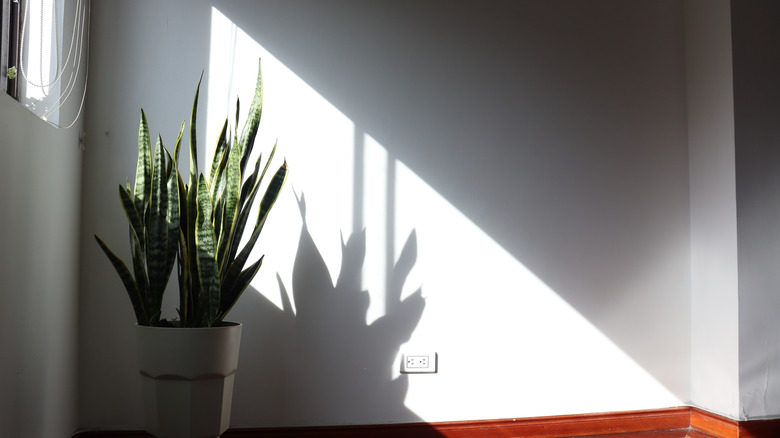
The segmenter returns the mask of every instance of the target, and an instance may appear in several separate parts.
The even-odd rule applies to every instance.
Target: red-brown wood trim
[[[662,438],[780,438],[780,419],[772,420],[736,421],[692,407],[610,413],[569,415],[548,417],[430,423],[301,427],[230,429],[221,438],[263,438],[267,437],[298,438],[343,438],[370,437],[385,438],[401,436],[405,438],[491,438],[516,437],[559,438],[568,437],[629,438],[633,437]],[[138,431],[89,431],[76,434],[73,438],[152,438],[148,434]]]
[[[223,434],[221,438],[244,438],[289,437],[301,438],[318,437],[369,437],[448,438],[527,437],[550,438],[597,436],[603,436],[627,433],[669,431],[669,437],[685,437],[685,430],[690,426],[690,407],[654,410],[593,414],[586,414],[533,418],[427,423],[338,426],[269,428],[239,429],[231,429]],[[114,432],[93,431],[79,433],[74,438],[146,438],[150,436],[142,432]]]
[[[700,409],[692,408],[691,413],[690,426],[691,428],[714,436],[720,438],[739,438],[739,427],[738,422]]]
[[[670,430],[684,431],[689,425],[690,413],[689,408],[672,408],[662,410],[557,416],[553,417],[494,420],[466,421],[425,424],[421,423],[411,424],[352,426],[336,426],[293,428],[278,428],[243,430],[231,430],[224,434],[222,438],[291,437],[393,437],[400,436],[414,438],[449,438],[526,437],[551,438],[597,436],[609,434],[647,432]],[[684,432],[679,432],[673,436],[684,437]]]
[[[696,408],[691,408],[691,429],[703,432],[718,438],[775,438],[780,437],[780,419],[738,421],[730,419]]]

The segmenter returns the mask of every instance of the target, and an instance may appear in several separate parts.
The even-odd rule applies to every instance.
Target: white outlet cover
[[[436,352],[430,351],[415,351],[413,352],[406,352],[401,354],[401,367],[400,372],[405,374],[420,373],[438,373],[438,356]]]

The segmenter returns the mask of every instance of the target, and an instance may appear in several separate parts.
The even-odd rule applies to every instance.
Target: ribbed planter
[[[147,432],[159,438],[216,438],[229,427],[234,378],[237,367],[242,325],[235,323],[223,323],[220,327],[206,328],[172,328],[136,326],[139,356],[139,367],[141,375]]]

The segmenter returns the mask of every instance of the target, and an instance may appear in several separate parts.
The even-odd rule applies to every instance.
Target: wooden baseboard
[[[423,424],[401,424],[354,426],[339,426],[296,428],[278,428],[228,431],[222,438],[289,437],[301,438],[320,437],[396,437],[400,436],[412,438],[510,437],[537,437],[541,438],[598,436],[606,434],[648,432],[667,430],[683,430],[689,426],[690,412],[688,408],[675,408],[649,411],[574,415],[534,418],[470,421]],[[674,436],[683,437],[685,433]]]
[[[691,409],[691,414],[690,425],[692,429],[700,431],[719,438],[739,438],[739,423],[736,421],[705,411],[698,409]]]
[[[597,414],[587,414],[532,418],[429,423],[306,427],[230,429],[221,438],[262,438],[271,437],[294,438],[349,438],[368,437],[385,438],[401,436],[405,438],[496,438],[511,437],[559,438],[571,437],[598,438],[780,438],[780,419],[755,421],[736,421],[695,408],[681,407],[665,409]],[[138,431],[87,431],[76,434],[73,438],[152,438],[148,434]]]
[[[698,409],[692,407],[691,412],[691,428],[719,438],[763,438],[780,437],[780,419],[762,420],[738,421],[722,417],[718,415]]]

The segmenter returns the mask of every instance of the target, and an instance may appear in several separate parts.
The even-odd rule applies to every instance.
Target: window
[[[2,49],[0,65],[1,87],[9,94],[42,119],[54,126],[66,128],[72,126],[80,115],[86,90],[89,0],[0,0],[2,4],[2,18],[0,30],[2,37]]]

